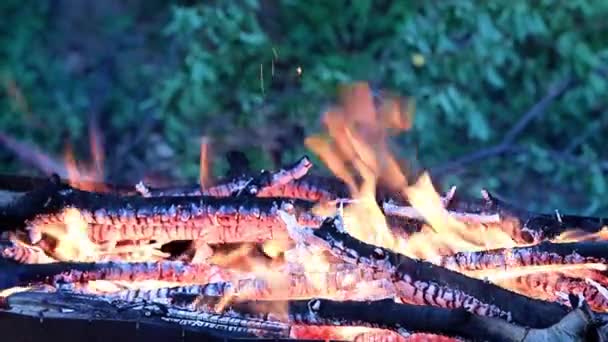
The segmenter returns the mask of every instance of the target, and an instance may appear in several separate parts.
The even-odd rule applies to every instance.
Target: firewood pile
[[[426,173],[410,183],[389,151],[387,140],[391,133],[409,128],[396,102],[375,104],[364,86],[354,87],[342,106],[327,112],[323,120],[331,138],[311,137],[305,142],[324,161],[336,177],[316,176],[308,156],[275,171],[263,171],[204,185],[158,188],[142,183],[131,187],[67,181],[55,177],[31,181],[28,186],[16,186],[18,177],[0,177],[0,185],[8,196],[0,210],[0,269],[0,329],[34,341],[51,331],[64,332],[85,321],[98,337],[117,340],[184,340],[269,339],[384,341],[569,341],[606,340],[605,313],[608,309],[607,245],[604,219],[560,214],[539,214],[517,208],[484,191],[478,200],[460,199],[455,188],[440,197]],[[39,329],[43,324],[60,328]]]

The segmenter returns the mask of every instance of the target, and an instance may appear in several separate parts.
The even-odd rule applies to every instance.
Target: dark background
[[[40,165],[22,158],[33,150],[16,148],[15,142],[33,144],[60,161],[67,144],[73,146],[77,160],[91,163],[89,128],[96,127],[105,155],[103,166],[105,180],[120,183],[134,183],[140,180],[191,182],[198,178],[200,136],[211,137],[215,174],[219,175],[227,168],[223,156],[230,150],[243,150],[256,168],[273,169],[306,153],[303,138],[320,130],[320,112],[335,99],[339,84],[367,80],[376,91],[387,90],[416,100],[414,129],[394,139],[398,155],[433,173],[434,179],[445,187],[456,183],[463,192],[474,193],[484,186],[513,202],[533,209],[588,214],[608,214],[607,182],[608,154],[606,150],[608,53],[608,1],[535,1],[340,1],[249,0],[217,1],[106,0],[102,1],[54,0],[42,1],[2,0],[0,4],[0,173],[43,175]]]

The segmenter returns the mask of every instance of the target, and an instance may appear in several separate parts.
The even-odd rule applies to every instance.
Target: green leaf
[[[591,182],[593,187],[593,191],[597,194],[605,195],[606,191],[606,179],[603,173],[600,168],[596,165],[595,165],[590,169],[592,170],[591,177]]]
[[[490,130],[487,122],[484,117],[480,112],[476,111],[472,111],[467,115],[468,119],[468,123],[469,137],[477,139],[484,141],[488,141],[490,134]]]
[[[261,32],[240,32],[239,37],[240,40],[245,43],[251,45],[261,45],[265,43],[266,43],[266,36]]]
[[[493,86],[498,89],[502,89],[505,85],[503,78],[498,74],[495,68],[491,67],[487,67],[486,70],[486,78],[492,86]]]

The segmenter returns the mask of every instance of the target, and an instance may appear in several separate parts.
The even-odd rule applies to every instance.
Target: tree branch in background
[[[533,120],[545,114],[547,107],[555,101],[559,97],[567,91],[575,86],[577,82],[572,77],[551,86],[546,95],[529,109],[511,129],[506,133],[501,142],[493,146],[482,149],[430,169],[433,175],[441,175],[446,173],[455,169],[461,168],[468,164],[481,160],[500,155],[509,151],[515,141]]]

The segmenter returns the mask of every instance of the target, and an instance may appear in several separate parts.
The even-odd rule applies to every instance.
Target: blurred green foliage
[[[256,168],[275,167],[304,153],[303,137],[320,130],[319,113],[335,99],[338,85],[360,80],[368,81],[376,90],[387,90],[416,99],[415,129],[395,139],[398,152],[426,168],[439,170],[450,161],[502,142],[507,132],[556,85],[572,79],[572,86],[554,101],[511,142],[507,152],[453,168],[437,176],[443,185],[458,184],[465,191],[476,192],[483,186],[532,209],[573,211],[585,214],[608,213],[606,174],[608,163],[603,132],[608,122],[605,99],[608,73],[608,2],[587,0],[491,1],[337,1],[251,0],[196,2],[133,1],[126,4],[114,1],[78,9],[75,1],[61,2],[77,14],[71,16],[53,2],[25,3],[9,0],[0,5],[0,80],[5,91],[0,98],[0,130],[59,154],[66,138],[86,152],[87,121],[94,110],[105,137],[111,178],[132,180],[152,170],[179,178],[195,179],[198,171],[198,138],[211,135],[217,155],[233,149],[245,151]],[[4,172],[14,172],[23,167],[7,153],[1,155]],[[221,171],[224,166],[219,159],[214,167]]]

